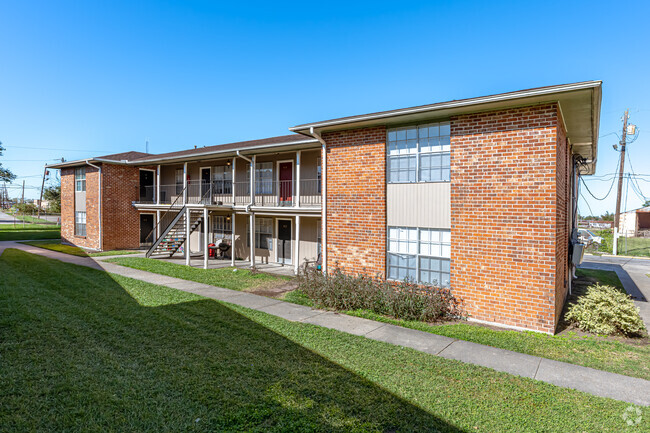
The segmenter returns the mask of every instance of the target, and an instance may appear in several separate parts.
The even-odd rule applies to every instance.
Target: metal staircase
[[[188,237],[200,226],[203,220],[203,212],[195,212],[189,211],[190,218],[189,233],[186,232],[186,219],[187,211],[184,205],[178,213],[153,244],[146,254],[147,258],[164,258],[172,257],[186,241]]]

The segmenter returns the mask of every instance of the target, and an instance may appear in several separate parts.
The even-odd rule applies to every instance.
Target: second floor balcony
[[[167,185],[160,185],[157,191],[155,185],[139,187],[139,204],[153,204],[182,206],[186,204],[197,204],[232,207],[242,207],[248,205],[270,207],[302,207],[319,208],[321,204],[321,181],[317,179],[301,179],[300,181],[288,180],[258,180],[254,182],[254,194],[251,195],[251,185],[250,181],[237,182],[216,180],[210,182],[200,181],[190,181],[184,189],[183,183]]]

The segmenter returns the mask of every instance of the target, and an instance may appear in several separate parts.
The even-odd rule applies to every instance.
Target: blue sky
[[[319,3],[160,1],[64,2],[4,1],[0,5],[0,139],[7,149],[0,161],[27,182],[27,197],[37,197],[43,164],[65,156],[68,160],[130,150],[143,150],[147,139],[152,153],[286,134],[288,127],[310,121],[542,86],[596,79],[604,80],[597,176],[614,173],[618,155],[613,149],[624,108],[630,108],[632,120],[641,130],[638,140],[628,147],[635,172],[650,174],[650,82],[647,78],[650,66],[649,29],[650,6],[646,3],[588,2],[349,2]],[[614,210],[615,196],[612,192],[606,201],[587,200],[594,213]],[[604,196],[612,182],[595,179],[586,180],[595,196]],[[629,188],[627,208],[639,207],[642,200]],[[650,197],[650,176],[639,182],[645,195]],[[584,200],[579,201],[581,213],[591,213]]]

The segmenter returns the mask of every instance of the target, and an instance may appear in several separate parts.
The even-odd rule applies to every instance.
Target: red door
[[[280,192],[279,197],[281,207],[282,206],[288,206],[292,205],[292,193],[293,185],[292,187],[293,173],[293,164],[290,162],[281,162],[279,165],[279,179],[280,183],[279,188]]]

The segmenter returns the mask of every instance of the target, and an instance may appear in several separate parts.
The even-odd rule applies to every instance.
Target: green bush
[[[644,324],[639,314],[639,310],[627,294],[611,286],[596,284],[587,288],[587,293],[579,298],[577,302],[569,307],[565,318],[569,323],[574,323],[583,331],[606,335],[619,334],[630,336],[642,335],[645,328]]]
[[[452,295],[450,290],[426,285],[420,285],[408,280],[397,284],[380,279],[361,275],[355,276],[345,274],[338,269],[328,276],[314,269],[309,269],[298,277],[299,287],[313,302],[315,307],[328,308],[339,310],[368,310],[381,314],[405,320],[415,320],[431,322],[446,317],[456,317],[462,315],[459,301]]]
[[[613,247],[613,233],[612,229],[602,229],[604,230],[595,231],[594,234],[603,238],[603,242],[599,245],[598,250],[600,252],[612,253]]]

